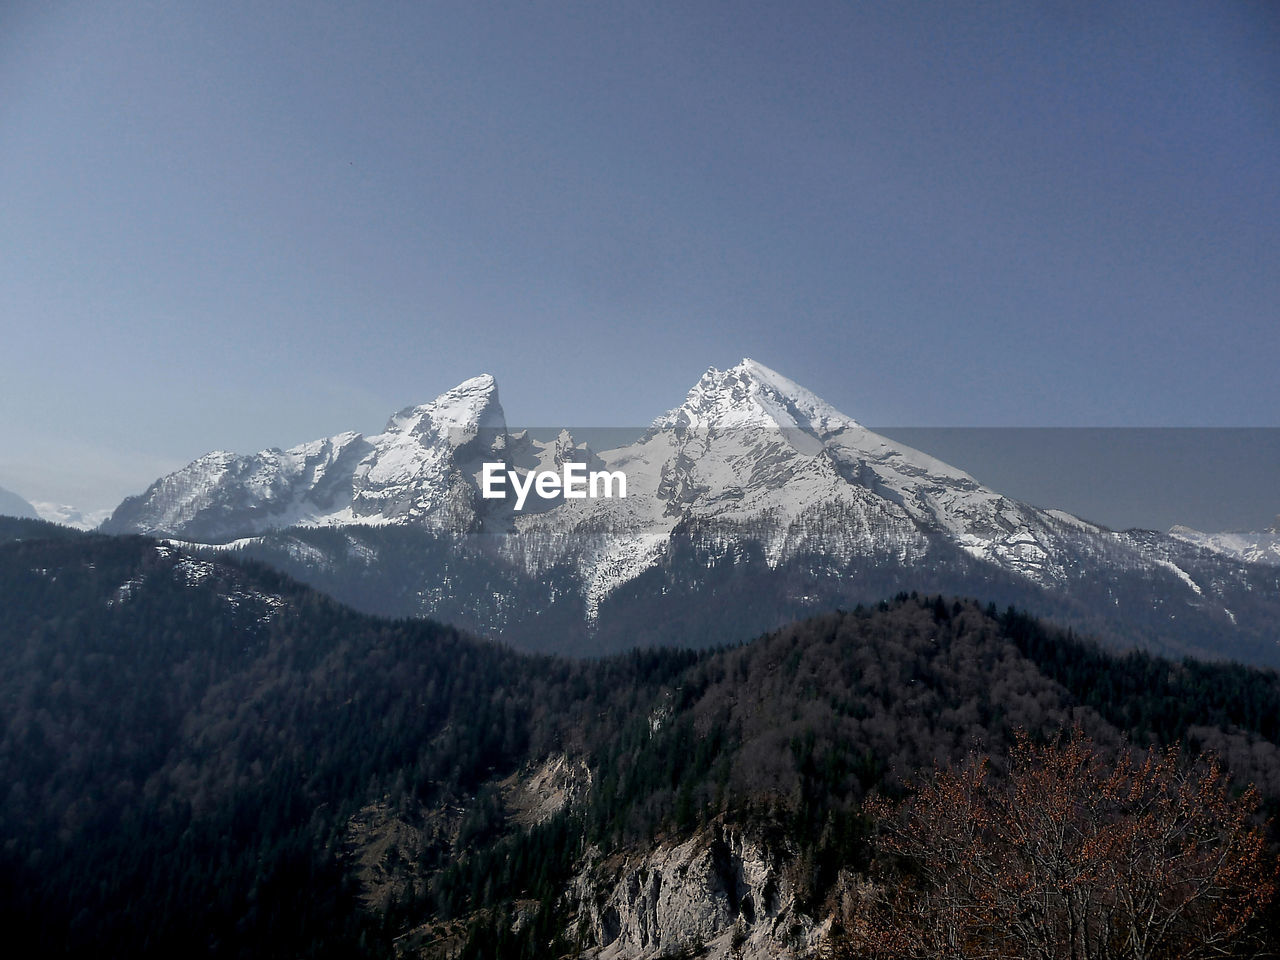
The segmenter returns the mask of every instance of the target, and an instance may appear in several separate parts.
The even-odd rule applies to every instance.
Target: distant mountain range
[[[34,506],[19,495],[0,486],[0,515],[29,519],[40,517]]]
[[[0,515],[28,519],[40,519],[85,531],[95,529],[110,515],[111,511],[82,511],[74,506],[49,502],[29,502],[17,494],[0,486]]]
[[[1039,509],[1002,495],[943,462],[870,431],[794,382],[750,359],[727,370],[708,369],[681,404],[657,419],[638,441],[596,452],[564,430],[550,441],[509,429],[492,376],[473,377],[429,403],[400,411],[373,437],[348,432],[292,448],[247,455],[212,452],[123,502],[101,528],[108,533],[141,533],[233,548],[276,565],[367,611],[398,615],[433,615],[531,648],[594,652],[652,643],[699,644],[744,638],[802,615],[912,589],[961,593],[1022,605],[1069,621],[1120,644],[1280,664],[1274,624],[1280,621],[1280,569],[1262,564],[1266,550],[1233,554],[1216,541],[1144,531],[1113,531],[1061,511]],[[626,475],[626,498],[532,499],[524,510],[481,496],[482,464],[489,462],[523,475],[576,463]]]
[[[1170,532],[1171,536],[1245,562],[1280,565],[1280,516],[1267,530],[1257,532],[1207,533],[1179,525],[1172,528]]]
[[[95,529],[111,514],[111,510],[102,510],[86,511],[72,505],[41,501],[32,503],[39,516],[43,519],[79,530],[86,531]]]

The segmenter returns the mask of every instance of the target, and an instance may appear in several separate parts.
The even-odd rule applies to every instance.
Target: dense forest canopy
[[[876,827],[865,802],[870,794],[905,800],[915,774],[981,749],[1002,778],[1022,730],[1035,739],[1077,726],[1105,753],[1177,744],[1189,756],[1213,750],[1238,784],[1256,783],[1267,811],[1280,799],[1280,683],[1274,671],[1114,653],[1016,612],[964,599],[903,594],[880,604],[818,616],[742,645],[698,652],[656,649],[587,662],[521,654],[429,621],[391,621],[358,614],[282,575],[248,562],[200,557],[144,537],[47,536],[43,525],[5,526],[0,563],[0,912],[45,954],[391,957],[407,931],[429,923],[454,924],[464,956],[547,956],[572,949],[565,886],[587,850],[607,855],[726,824],[748,824],[781,839],[801,904],[815,913],[830,910],[847,878],[873,869]],[[352,834],[373,812],[422,836],[412,860],[388,867],[376,898],[356,863]],[[550,758],[585,771],[574,801],[536,823],[517,815],[508,785]],[[529,917],[513,933],[515,904]]]

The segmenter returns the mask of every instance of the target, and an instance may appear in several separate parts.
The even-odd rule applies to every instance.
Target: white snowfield
[[[1170,536],[1234,559],[1249,563],[1280,565],[1280,516],[1274,526],[1267,530],[1256,532],[1222,533],[1206,533],[1183,526],[1175,526],[1169,531]]]
[[[427,404],[400,411],[376,437],[347,433],[291,448],[241,456],[223,452],[209,453],[122,504],[103,528],[220,543],[294,525],[415,524],[458,535],[497,534],[498,550],[533,575],[567,561],[576,571],[590,618],[608,593],[663,561],[677,531],[694,536],[711,555],[726,555],[748,540],[760,545],[770,565],[812,555],[840,564],[858,556],[922,562],[942,538],[983,561],[1045,586],[1065,579],[1084,562],[1101,559],[1133,569],[1170,571],[1198,595],[1202,587],[1172,561],[1167,545],[1111,531],[1060,511],[1042,510],[1003,496],[937,459],[876,434],[791,380],[748,358],[728,370],[708,369],[680,405],[662,416],[634,443],[596,453],[565,432],[547,444],[508,430],[494,379],[486,374],[466,381]],[[567,461],[626,474],[627,497],[529,502],[522,512],[479,495],[482,466],[500,460],[516,471],[557,470]]]

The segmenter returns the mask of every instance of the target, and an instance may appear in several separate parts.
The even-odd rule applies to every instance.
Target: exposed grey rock
[[[649,960],[698,949],[700,956],[741,960],[780,960],[813,956],[829,929],[799,910],[781,859],[740,828],[714,824],[679,845],[658,847],[622,861],[592,858],[575,879],[571,894],[579,909],[579,925],[588,929],[591,946],[584,955],[599,960]]]
[[[582,802],[590,791],[593,781],[591,770],[581,758],[571,759],[563,753],[546,758],[533,769],[514,774],[501,783],[505,803],[512,812],[515,821],[526,828],[544,823],[569,806]]]

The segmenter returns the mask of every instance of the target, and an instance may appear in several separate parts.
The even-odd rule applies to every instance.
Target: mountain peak
[[[496,380],[491,374],[482,374],[466,380],[427,403],[404,408],[389,419],[385,429],[386,434],[404,434],[420,432],[424,429],[433,429],[440,433],[460,429],[469,433],[484,428],[505,429],[505,417],[499,401]]]
[[[739,363],[730,368],[730,372],[752,375],[765,379],[786,379],[770,368],[748,357],[744,357]]]
[[[31,519],[39,519],[39,513],[33,505],[17,494],[4,488],[0,487],[0,515],[5,515]]]
[[[807,389],[755,360],[745,358],[734,366],[724,371],[710,367],[690,391],[683,404],[654,423],[657,427],[701,424],[736,427],[767,423],[789,430],[798,429],[808,434],[825,436],[859,424]]]
[[[748,378],[761,385],[762,389],[788,401],[790,405],[800,409],[809,420],[820,419],[837,421],[840,426],[857,426],[856,422],[839,411],[811,391],[772,369],[750,358],[745,358],[731,370],[741,377]]]

